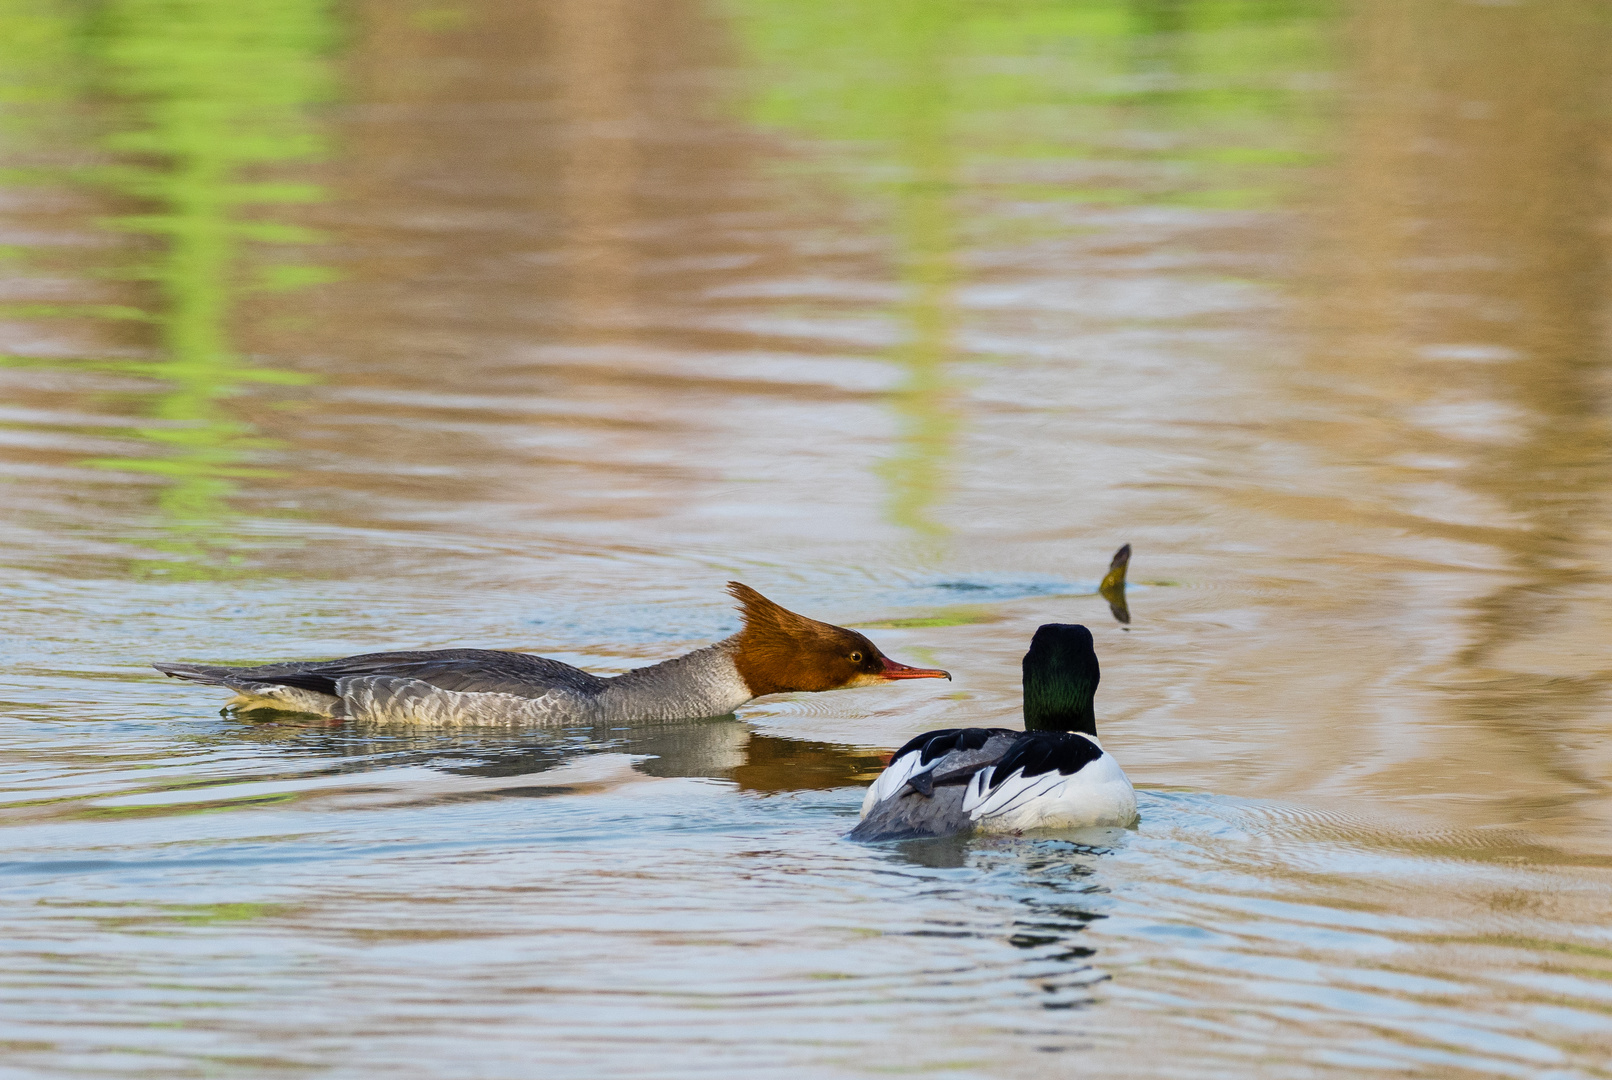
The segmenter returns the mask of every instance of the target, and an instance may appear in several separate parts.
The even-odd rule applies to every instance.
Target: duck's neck
[[[1054,688],[1052,692],[1046,687],[1027,682],[1024,698],[1025,729],[1032,731],[1063,731],[1076,732],[1096,737],[1093,694],[1086,688]]]
[[[728,714],[755,696],[739,673],[733,659],[738,644],[736,636],[657,665],[636,669],[606,680],[597,702],[602,721],[659,720],[691,719]]]
[[[1040,663],[1032,664],[1036,647],[1032,643],[1032,653],[1026,656],[1023,686],[1023,708],[1026,730],[1075,732],[1095,737],[1094,695],[1099,683],[1100,675],[1095,656],[1088,652],[1082,664],[1077,654],[1074,664],[1061,657],[1042,658]]]
[[[1025,711],[1025,729],[1032,731],[1060,731],[1075,732],[1096,737],[1094,713],[1089,703],[1083,710],[1077,709],[1056,712],[1046,711],[1034,711],[1027,707]]]

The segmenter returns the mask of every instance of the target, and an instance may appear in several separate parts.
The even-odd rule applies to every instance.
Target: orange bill
[[[938,669],[930,669],[908,666],[892,660],[887,657],[881,656],[883,667],[881,674],[886,680],[932,678],[940,678],[951,679],[949,672]]]

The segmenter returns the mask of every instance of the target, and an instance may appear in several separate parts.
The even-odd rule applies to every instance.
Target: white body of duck
[[[1089,630],[1079,625],[1049,624],[1039,628],[1024,662],[1026,731],[996,728],[945,729],[920,735],[901,748],[864,796],[861,822],[850,836],[863,841],[949,835],[965,831],[1018,832],[1030,829],[1129,826],[1138,820],[1134,790],[1122,769],[1096,738],[1092,702],[1100,674]]]
[[[491,724],[587,724],[686,719],[723,715],[766,693],[823,691],[914,678],[951,678],[945,671],[910,667],[889,659],[862,634],[792,613],[738,582],[728,586],[740,603],[745,628],[728,639],[665,662],[612,677],[599,677],[557,660],[508,651],[461,649],[366,654],[338,659],[236,667],[160,663],[156,669],[172,677],[226,687],[237,692],[230,704],[243,710],[273,709],[378,723],[447,727]]]

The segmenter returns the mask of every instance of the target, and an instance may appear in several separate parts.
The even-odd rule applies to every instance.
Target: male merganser
[[[497,723],[621,723],[644,720],[677,720],[723,715],[762,695],[793,691],[824,691],[896,680],[951,677],[944,670],[909,667],[888,658],[862,634],[790,612],[742,583],[730,582],[727,589],[739,602],[744,624],[740,632],[715,644],[665,662],[612,677],[599,677],[557,660],[506,651],[459,649],[368,654],[327,661],[294,662],[245,667],[169,664],[153,665],[167,676],[231,688],[238,694],[229,704],[248,709],[276,709],[375,722],[449,726]]]
[[[849,834],[852,839],[870,841],[951,835],[974,828],[992,832],[1015,832],[1027,829],[1133,825],[1138,817],[1132,784],[1096,738],[1093,699],[1101,675],[1090,631],[1083,625],[1047,624],[1039,627],[1023,660],[1023,708],[1026,730],[968,728],[930,731],[903,745],[865,795],[861,823]]]

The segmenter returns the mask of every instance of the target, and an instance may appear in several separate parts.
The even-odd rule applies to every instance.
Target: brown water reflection
[[[164,5],[120,0],[93,26],[81,4],[0,1],[4,174],[0,478],[5,482],[0,918],[18,951],[0,988],[5,1044],[41,1075],[251,1073],[248,1052],[288,1068],[408,1076],[645,1073],[860,1075],[881,1068],[1027,1077],[1082,1064],[1114,1076],[1606,1076],[1608,751],[1607,151],[1612,22],[1596,3],[1409,3],[823,0],[202,4],[213,31],[173,34]],[[607,671],[664,658],[733,629],[721,583],[737,576],[811,615],[863,627],[895,655],[952,669],[956,684],[764,701],[731,718],[627,729],[424,734],[217,717],[217,700],[149,675],[150,659],[250,661],[418,646],[523,647]],[[1022,649],[1043,621],[1086,621],[1098,636],[1102,735],[1143,790],[1143,827],[1098,849],[1068,837],[871,850],[840,840],[882,755],[925,727],[1016,722]],[[208,157],[180,136],[182,117],[227,118],[237,157]],[[1099,590],[1106,557],[1131,542],[1130,588]]]
[[[524,776],[553,769],[599,754],[630,754],[637,770],[648,776],[732,780],[740,790],[768,793],[835,789],[870,783],[887,762],[887,751],[758,733],[733,716],[626,728],[577,729],[562,731],[431,733],[394,729],[365,729],[318,719],[257,712],[238,717],[246,723],[232,737],[296,752],[333,758],[340,770],[373,770],[425,765],[454,775],[477,778]]]
[[[1428,543],[1421,553],[1399,548],[1408,564],[1444,548],[1472,572],[1419,584],[1409,564],[1384,583],[1405,607],[1426,606],[1457,626],[1438,628],[1436,655],[1420,674],[1458,738],[1426,759],[1394,767],[1383,786],[1453,795],[1503,776],[1517,819],[1569,829],[1582,841],[1603,833],[1609,809],[1604,729],[1609,663],[1605,600],[1607,455],[1607,126],[1612,25],[1596,4],[1522,6],[1361,5],[1349,34],[1358,89],[1345,126],[1313,259],[1315,288],[1299,307],[1313,340],[1303,382],[1324,394],[1333,415],[1371,421],[1325,425],[1321,444],[1332,456],[1367,464],[1383,491],[1377,514],[1411,514],[1400,528]]]

